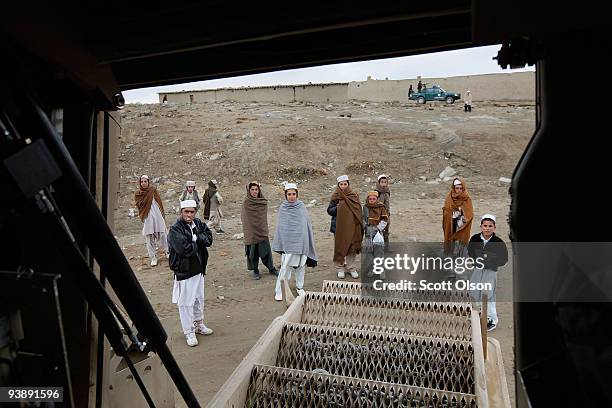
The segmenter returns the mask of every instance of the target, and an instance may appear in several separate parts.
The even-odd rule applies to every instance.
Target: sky
[[[403,57],[348,63],[335,64],[250,75],[156,87],[138,89],[122,92],[127,103],[159,103],[157,92],[210,89],[229,87],[279,85],[338,82],[365,81],[369,75],[374,79],[408,79],[415,78],[419,75],[424,78],[441,77],[507,72],[533,71],[534,67],[511,70],[502,70],[492,58],[497,55],[500,45],[488,46]]]

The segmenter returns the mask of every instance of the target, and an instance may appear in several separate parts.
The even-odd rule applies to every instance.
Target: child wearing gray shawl
[[[286,183],[285,188],[285,199],[279,207],[278,216],[272,250],[281,254],[281,268],[277,279],[275,291],[275,300],[282,301],[281,279],[290,279],[291,273],[295,271],[296,287],[298,295],[303,295],[304,274],[306,266],[316,267],[317,258],[313,231],[305,204],[297,199],[298,195],[297,185],[293,183]]]

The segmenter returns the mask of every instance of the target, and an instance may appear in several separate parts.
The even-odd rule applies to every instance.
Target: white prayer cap
[[[460,179],[455,179],[453,182],[454,187],[455,186],[460,185],[462,185],[462,183]]]
[[[347,175],[342,175],[338,177],[337,178],[337,183],[339,183],[343,181],[349,181],[349,179]]]
[[[467,90],[466,93],[471,93],[471,91],[469,90]]]
[[[286,183],[284,189],[286,191],[290,189],[295,189],[297,192],[297,184],[293,183]]]
[[[387,178],[388,180],[388,176],[384,174],[382,174],[378,176],[377,181],[380,181],[381,178]]]
[[[495,224],[496,222],[496,217],[492,214],[484,214],[481,218],[481,223],[485,220],[492,220]]]
[[[142,175],[141,177],[140,175],[140,180],[145,179],[149,180],[149,176],[147,175]]]
[[[194,181],[188,180],[190,181],[186,181],[186,186],[188,187],[190,186],[195,187],[195,181]]]
[[[181,209],[188,208],[196,208],[197,206],[197,204],[195,200],[184,200],[186,201],[181,201],[180,206]]]
[[[217,180],[216,179],[212,179],[210,180],[213,184],[217,185],[219,184]]]

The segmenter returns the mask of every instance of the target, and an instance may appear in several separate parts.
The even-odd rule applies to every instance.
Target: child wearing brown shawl
[[[167,230],[164,217],[164,209],[162,200],[156,188],[150,184],[148,175],[142,175],[139,179],[139,187],[135,194],[135,202],[140,218],[143,223],[143,227],[142,234],[145,238],[145,243],[149,257],[151,260],[151,266],[157,266],[157,249],[163,249],[168,255],[168,248],[166,232]]]
[[[459,178],[454,178],[451,184],[451,189],[446,198],[443,209],[443,218],[442,223],[444,235],[444,250],[445,256],[464,256],[470,238],[472,221],[474,216],[472,201],[467,190],[467,186],[463,180]]]
[[[365,231],[363,243],[363,252],[362,256],[365,256],[365,262],[363,263],[366,267],[368,277],[373,276],[372,268],[374,258],[378,257],[382,258],[384,255],[384,246],[374,244],[373,239],[376,234],[384,231],[388,223],[389,216],[385,205],[379,199],[379,195],[378,191],[369,191],[366,198],[366,202],[363,208],[363,220],[365,227]]]
[[[331,197],[327,213],[335,217],[334,252],[333,262],[336,269],[338,278],[344,279],[346,272],[350,273],[353,278],[357,279],[359,275],[356,269],[355,259],[357,254],[361,253],[362,245],[363,230],[362,217],[362,209],[358,194],[350,188],[348,176],[344,175],[337,177],[337,186]]]
[[[384,206],[388,215],[390,214],[390,193],[388,180],[388,176],[384,174],[380,174],[377,179],[376,189],[375,189],[378,193],[378,201],[382,203]],[[384,250],[388,252],[389,242],[389,237],[390,219],[388,219],[387,224],[385,228],[382,233],[384,240]]]
[[[273,263],[273,258],[268,236],[267,205],[267,200],[263,195],[260,184],[256,181],[252,181],[247,186],[247,193],[242,206],[241,217],[243,229],[245,249],[245,254],[247,258],[247,268],[252,274],[253,279],[259,280],[260,276],[258,267],[260,257],[262,262],[268,269],[270,273],[276,276],[278,273]]]

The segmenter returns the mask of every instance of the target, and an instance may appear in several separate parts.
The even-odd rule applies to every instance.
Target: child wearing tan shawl
[[[333,260],[337,273],[338,278],[344,279],[346,272],[350,273],[353,278],[357,279],[359,275],[356,269],[355,259],[357,254],[361,253],[362,245],[363,230],[362,217],[362,209],[358,194],[351,190],[348,177],[349,176],[344,175],[337,177],[337,185],[336,190],[332,193],[330,207],[332,203],[336,203],[334,212],[336,218],[334,240],[334,255]]]
[[[273,258],[268,236],[267,205],[267,200],[263,195],[260,184],[256,181],[251,181],[246,188],[246,196],[242,206],[241,217],[243,229],[245,249],[245,255],[247,258],[247,268],[252,274],[253,279],[260,280],[260,274],[258,268],[260,258],[271,274],[276,275],[278,274],[273,262]]]
[[[472,201],[467,190],[467,186],[463,180],[459,178],[454,178],[451,184],[451,189],[446,198],[443,209],[443,218],[442,223],[444,235],[444,252],[446,256],[463,256],[470,238],[472,221],[474,215]]]

